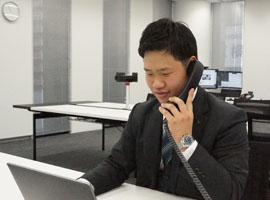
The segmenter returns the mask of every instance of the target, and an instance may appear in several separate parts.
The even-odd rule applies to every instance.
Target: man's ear
[[[196,56],[191,56],[188,60],[186,67],[187,65],[188,67],[191,61],[196,61],[197,60]]]
[[[189,60],[189,62],[194,61],[198,60],[197,59],[195,56],[191,56]]]

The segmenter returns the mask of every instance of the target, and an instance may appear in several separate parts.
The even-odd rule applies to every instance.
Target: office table
[[[77,117],[77,118],[90,120],[91,122],[100,123],[102,124],[102,151],[105,147],[105,128],[113,126],[123,126],[127,121],[133,105],[129,105],[127,109],[125,104],[119,103],[103,102],[99,102],[83,101],[81,102],[74,102],[53,104],[33,104],[13,105],[14,108],[18,108],[25,109],[29,111],[34,112],[33,117],[33,158],[35,161],[37,156],[36,145],[36,140],[37,136],[36,131],[36,120],[39,119],[51,118],[68,116],[69,117]]]
[[[11,162],[13,163],[30,167],[34,169],[38,169],[49,173],[58,175],[74,179],[76,179],[84,173],[68,169],[40,162],[3,153],[0,152],[0,186],[1,190],[0,195],[0,199],[23,200],[23,197],[15,181],[6,164],[6,163]],[[188,198],[181,197],[141,187],[125,183],[121,185],[121,186],[101,195],[97,196],[97,200],[150,200],[148,199],[162,200],[166,199],[173,200],[188,200]]]

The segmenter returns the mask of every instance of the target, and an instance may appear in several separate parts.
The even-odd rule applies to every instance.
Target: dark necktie
[[[173,147],[168,137],[168,134],[171,134],[166,131],[168,130],[164,128],[166,124],[167,123],[168,123],[166,118],[164,118],[163,121],[163,128],[162,143],[162,147],[161,151],[162,153],[162,157],[164,165],[167,165],[171,159],[172,157],[173,151]]]

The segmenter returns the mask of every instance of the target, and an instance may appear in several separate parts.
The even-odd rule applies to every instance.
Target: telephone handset
[[[212,199],[206,190],[188,162],[184,156],[179,149],[172,136],[168,127],[168,122],[166,118],[164,120],[164,129],[176,153],[183,164],[189,175],[193,181],[195,185],[205,200],[212,200]],[[191,61],[188,67],[187,72],[187,77],[189,78],[187,82],[185,87],[179,96],[184,102],[186,102],[188,95],[190,89],[192,88],[196,89],[200,81],[204,68],[201,62],[197,61]],[[178,109],[178,107],[175,103],[171,102],[168,102],[174,104]]]
[[[203,73],[204,67],[201,62],[196,60],[197,61],[191,61],[187,69],[187,74],[188,80],[185,87],[179,96],[184,102],[186,102],[188,95],[190,89],[192,88],[196,89],[200,81],[201,77]],[[179,110],[178,106],[175,103],[171,102],[167,102],[174,104],[178,109]]]
[[[190,89],[192,88],[196,89],[200,81],[201,77],[203,73],[204,67],[201,62],[196,60],[197,61],[191,61],[187,69],[187,74],[188,80],[185,87],[179,96],[182,100],[186,102],[188,95]]]
[[[243,99],[248,100],[252,99],[254,96],[253,92],[252,91],[248,91],[248,93],[245,93],[240,96],[239,99]]]

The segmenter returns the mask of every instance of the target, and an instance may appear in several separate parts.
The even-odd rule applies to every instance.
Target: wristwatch
[[[181,139],[177,146],[178,146],[179,150],[180,149],[191,146],[191,145],[194,141],[194,138],[190,135],[184,135]]]

